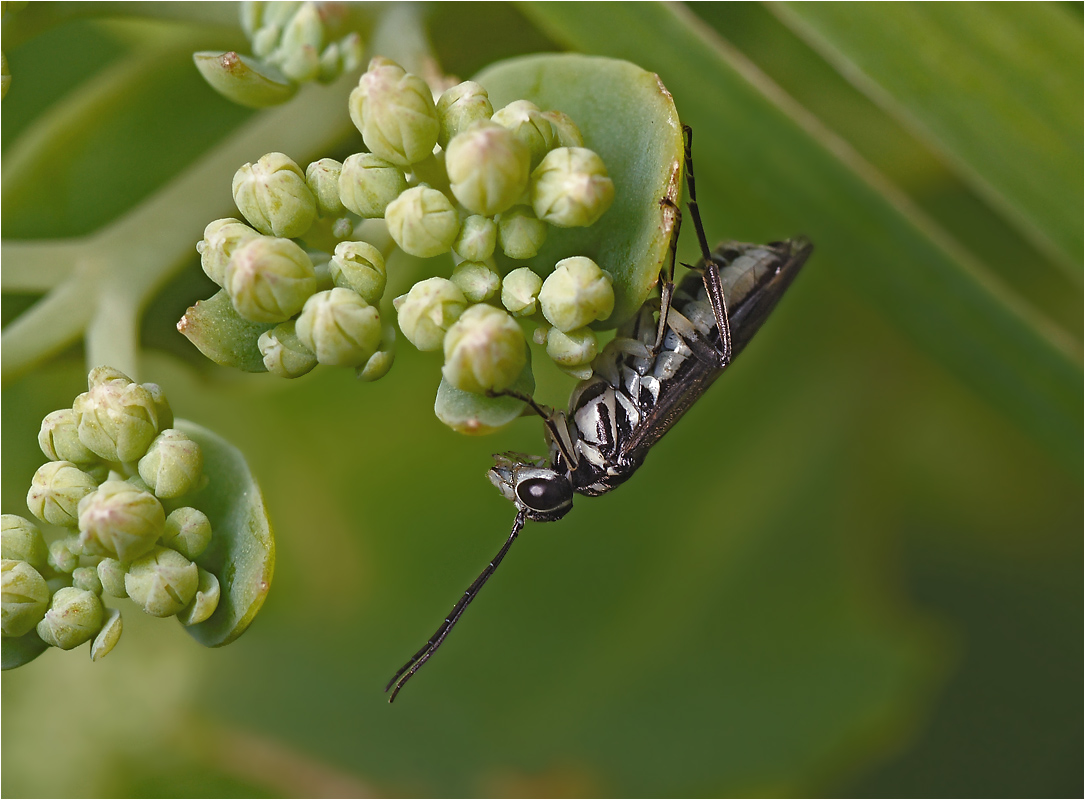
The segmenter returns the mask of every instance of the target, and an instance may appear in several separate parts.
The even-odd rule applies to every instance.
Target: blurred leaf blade
[[[1034,242],[1080,280],[1081,270],[1083,205],[1079,177],[1082,173],[1082,73],[1067,66],[1082,63],[1081,29],[1062,8],[1047,4],[905,4],[844,6],[818,3],[771,6],[776,15],[841,71],[854,84],[940,150],[982,194],[991,199]]]
[[[674,96],[684,121],[695,129],[694,152],[701,206],[710,238],[773,239],[803,231],[815,242],[814,269],[820,263],[838,272],[920,347],[1045,446],[1064,466],[1080,470],[1081,346],[1017,300],[844,143],[806,113],[734,49],[681,7],[644,3],[624,8],[622,25],[616,25],[607,4],[527,4],[524,11],[558,41],[570,47],[638,61],[643,67],[656,71]],[[763,219],[779,219],[779,224],[766,231]]]

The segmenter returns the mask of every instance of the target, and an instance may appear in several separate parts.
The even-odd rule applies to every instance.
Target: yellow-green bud
[[[27,496],[27,505],[31,512],[39,519],[52,524],[71,527],[76,525],[78,517],[78,505],[83,498],[95,491],[97,486],[91,477],[70,462],[63,461],[45,463],[36,472],[32,480],[32,485]]]
[[[79,566],[82,549],[77,536],[71,536],[56,540],[49,544],[48,566],[58,573],[72,574]]]
[[[296,332],[299,340],[315,354],[319,363],[334,366],[358,366],[366,362],[375,352],[380,342],[381,328],[378,309],[370,305],[357,294],[349,289],[334,288],[314,295],[306,303],[296,323]]]
[[[271,236],[289,238],[301,236],[307,232],[317,217],[316,198],[306,183],[304,174],[296,163],[286,155],[276,152],[264,155],[254,164],[245,163],[235,174],[232,187],[235,204],[251,225],[262,233]]]
[[[562,111],[550,110],[541,114],[551,123],[555,132],[557,146],[564,147],[584,147],[583,137],[578,127],[572,119]]]
[[[497,224],[498,234],[498,242],[507,257],[518,260],[527,259],[535,256],[546,240],[548,225],[537,217],[529,206],[518,205],[501,214]]]
[[[583,327],[597,320],[605,320],[613,312],[614,294],[611,277],[589,258],[577,256],[559,261],[554,271],[544,282],[538,296],[543,316],[555,327],[562,331],[567,332]]]
[[[225,286],[236,311],[244,318],[254,322],[272,323],[283,322],[298,313],[306,301],[316,290],[316,275],[311,259],[302,248],[289,239],[268,237],[262,237],[250,241],[235,252],[227,267]]]
[[[476,123],[450,141],[446,155],[446,166],[452,192],[465,209],[475,214],[490,216],[508,209],[520,199],[528,185],[530,170],[530,151],[510,130],[491,122],[483,121]]]
[[[103,587],[95,567],[77,567],[72,572],[72,585],[77,588],[86,590],[98,595],[102,595]]]
[[[233,218],[225,218],[211,222],[206,226],[203,239],[197,243],[196,248],[200,255],[202,268],[209,278],[221,287],[224,285],[227,265],[235,250],[254,238],[258,238],[261,234],[247,225]]]
[[[118,369],[108,366],[103,365],[92,368],[88,374],[88,388],[92,389],[102,384],[117,382],[123,385],[127,385],[133,383],[130,377]]]
[[[198,571],[198,587],[194,598],[188,606],[177,614],[178,619],[184,626],[190,626],[204,621],[210,617],[217,608],[220,598],[220,585],[216,576],[201,567]]]
[[[544,281],[528,267],[522,267],[510,272],[503,280],[501,299],[503,305],[514,317],[529,316],[536,312],[538,295]]]
[[[105,608],[105,619],[101,629],[94,639],[91,646],[91,660],[96,661],[106,656],[116,646],[123,629],[120,611],[114,608]]]
[[[50,607],[36,627],[39,637],[48,644],[64,650],[70,650],[91,639],[101,630],[104,619],[104,609],[98,596],[91,592],[73,587],[60,588],[53,596]]]
[[[493,114],[492,121],[510,130],[529,150],[531,167],[537,166],[547,152],[554,147],[556,138],[554,128],[536,105],[529,100],[519,100],[511,103]]]
[[[497,226],[493,219],[480,215],[469,215],[464,221],[459,234],[452,246],[453,250],[463,259],[469,261],[485,261],[492,257],[496,246],[497,238]]]
[[[152,443],[146,454],[138,463],[138,474],[156,496],[162,498],[173,498],[181,496],[198,487],[202,476],[203,456],[199,444],[177,429],[168,429],[161,432]]]
[[[43,618],[49,605],[50,591],[46,581],[34,567],[24,561],[4,558],[0,564],[0,628],[4,637],[20,637],[31,631]]]
[[[331,158],[323,158],[309,164],[306,169],[305,176],[306,183],[316,200],[318,212],[321,216],[337,217],[343,215],[346,211],[340,197],[339,184],[343,164]]]
[[[146,451],[158,430],[158,412],[154,397],[144,386],[132,383],[125,384],[118,379],[92,385],[89,391],[76,397],[73,407],[78,419],[78,437],[84,445],[102,459],[111,462],[129,462],[138,460]]]
[[[371,305],[378,305],[384,293],[387,277],[384,259],[380,251],[372,245],[363,241],[345,241],[337,245],[329,265],[332,279],[335,286],[352,290]]]
[[[357,368],[356,377],[361,380],[371,382],[379,379],[388,373],[394,363],[395,355],[395,330],[390,326],[383,328],[382,340],[378,350],[369,358],[365,364]]]
[[[449,88],[440,97],[436,104],[436,109],[440,124],[438,143],[442,148],[447,148],[449,143],[455,136],[464,131],[475,122],[489,119],[493,113],[493,109],[485,89],[478,82],[466,81]]]
[[[193,600],[198,587],[199,577],[197,566],[178,552],[157,545],[148,553],[132,563],[125,577],[125,586],[130,598],[144,609],[146,613],[156,617],[169,617],[181,611]]]
[[[473,261],[464,261],[455,267],[451,279],[462,291],[466,299],[472,303],[478,303],[490,298],[500,289],[501,281],[499,274],[489,264]]]
[[[384,217],[388,205],[407,189],[407,180],[402,170],[391,162],[371,153],[360,153],[349,156],[343,164],[339,179],[338,190],[343,206],[365,219],[376,219]]]
[[[263,358],[263,362],[268,371],[280,377],[291,379],[303,376],[316,367],[318,362],[315,354],[301,342],[296,333],[296,324],[294,320],[288,320],[261,334],[258,339],[258,346]]]
[[[164,532],[161,538],[162,544],[180,553],[190,560],[195,560],[205,551],[212,538],[212,531],[210,521],[202,511],[192,507],[183,507],[172,511],[166,519]]]
[[[87,464],[97,461],[97,456],[78,439],[78,417],[73,409],[62,409],[51,413],[43,419],[38,439],[39,444],[46,457],[54,461],[66,461],[82,464]]]
[[[5,514],[0,517],[0,553],[3,559],[25,561],[37,569],[44,567],[48,556],[48,551],[43,535],[34,523],[18,515]]]
[[[130,562],[150,551],[165,529],[165,512],[159,500],[148,492],[139,490],[126,481],[107,481],[80,503],[79,512],[80,543],[86,554],[112,556],[123,562]]]
[[[400,329],[408,340],[419,350],[428,351],[440,349],[446,332],[466,309],[468,303],[461,290],[449,280],[437,276],[414,284],[407,294],[394,299],[393,304],[397,312]]]
[[[165,394],[159,385],[154,383],[145,383],[140,385],[150,393],[155,406],[157,419],[157,429],[160,431],[173,427],[174,423],[174,416],[170,405]]]
[[[558,227],[572,227],[589,226],[599,219],[610,206],[614,197],[614,186],[600,157],[592,150],[576,147],[562,147],[549,152],[531,175],[530,190],[531,203],[538,218]]]
[[[120,561],[112,558],[103,558],[97,566],[97,574],[104,592],[114,597],[127,597],[127,592],[124,585],[124,579],[127,569]]]
[[[319,52],[324,42],[324,26],[317,5],[311,2],[304,2],[283,28],[279,44],[279,52],[283,54],[280,64],[284,74],[296,83],[315,79],[319,73]]]
[[[450,328],[444,341],[445,362],[442,371],[445,380],[455,387],[464,391],[482,394],[501,391],[511,386],[521,374],[527,362],[527,344],[519,325],[505,312],[492,306],[480,304],[469,307]]]
[[[546,345],[546,351],[549,357],[562,367],[575,367],[589,364],[596,356],[598,352],[598,343],[594,332],[589,328],[584,327],[566,333],[556,328],[551,328],[548,333]]]
[[[348,106],[351,119],[362,135],[363,141],[371,152],[399,166],[407,166],[422,160],[432,153],[437,140],[440,127],[431,91],[423,79],[405,72],[400,66],[385,58],[375,57],[349,97]]]
[[[385,216],[389,233],[398,246],[409,254],[424,258],[437,256],[449,251],[460,230],[460,220],[452,204],[443,193],[425,186],[416,186],[403,192],[386,207]]]

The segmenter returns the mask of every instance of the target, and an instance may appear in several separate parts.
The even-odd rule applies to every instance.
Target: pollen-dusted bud
[[[177,614],[178,619],[184,626],[190,626],[204,621],[210,617],[217,608],[220,598],[220,583],[215,575],[204,569],[200,568],[198,572],[198,587],[194,598],[187,607]]]
[[[393,304],[397,312],[400,329],[408,340],[419,350],[428,351],[440,349],[446,332],[466,309],[468,303],[461,290],[448,279],[434,277],[414,284],[406,295],[395,298]]]
[[[91,649],[91,660],[96,661],[106,656],[116,646],[123,629],[120,611],[114,608],[106,608],[104,622],[99,632],[92,642]]]
[[[345,209],[339,193],[339,184],[343,164],[331,158],[322,158],[309,164],[306,169],[305,176],[306,183],[316,200],[318,213],[322,216],[337,217],[345,213]]]
[[[51,413],[43,419],[38,438],[39,445],[48,459],[55,461],[68,461],[79,464],[89,464],[97,461],[97,456],[78,439],[78,417],[73,409],[62,409]]]
[[[36,627],[39,637],[48,644],[64,650],[70,650],[91,639],[101,630],[104,619],[104,609],[98,596],[91,592],[73,587],[60,588],[53,596],[50,607]]]
[[[584,327],[565,333],[555,327],[549,330],[546,345],[546,351],[549,357],[561,367],[576,367],[588,364],[595,358],[598,352],[598,344],[595,333],[589,328]]]
[[[18,515],[5,514],[0,517],[0,553],[3,559],[25,561],[37,569],[44,567],[48,556],[48,551],[44,538],[36,525],[32,522]]]
[[[349,97],[348,106],[351,119],[361,134],[367,148],[376,155],[399,166],[405,167],[422,160],[431,154],[437,141],[440,127],[431,91],[423,79],[405,72],[399,65],[383,57],[375,57]]]
[[[493,114],[492,121],[510,130],[529,150],[531,167],[537,166],[547,152],[554,147],[556,137],[554,129],[550,122],[535,104],[527,100],[519,100],[511,103]]]
[[[409,254],[424,258],[437,256],[449,251],[460,230],[460,221],[452,204],[443,193],[425,186],[416,186],[403,192],[386,207],[385,216],[389,233],[398,246]]]
[[[260,237],[260,233],[247,225],[233,218],[224,218],[211,222],[206,226],[203,239],[197,244],[196,248],[200,255],[202,268],[209,278],[221,287],[224,286],[227,265],[235,251],[250,240]]]
[[[149,614],[156,617],[169,617],[181,611],[194,599],[198,587],[199,577],[197,566],[178,552],[157,545],[148,553],[132,563],[125,577],[125,586],[130,598],[139,605]]]
[[[480,215],[469,215],[464,221],[459,234],[452,247],[456,254],[467,261],[485,261],[492,257],[496,246],[497,238],[497,227],[495,222],[488,217]]]
[[[554,271],[544,282],[538,297],[544,317],[557,329],[567,332],[583,327],[597,320],[605,320],[613,312],[614,294],[611,277],[593,261],[585,257],[577,256],[559,261]]]
[[[299,340],[315,354],[319,363],[334,366],[358,366],[366,362],[376,350],[381,338],[381,327],[378,309],[370,305],[357,294],[349,289],[334,288],[313,295],[306,303],[296,323],[296,332]]]
[[[497,224],[498,234],[498,242],[507,257],[518,260],[528,259],[535,256],[546,240],[548,225],[536,217],[530,206],[518,205],[501,214]]]
[[[531,176],[530,197],[536,216],[558,227],[575,227],[588,226],[596,222],[610,206],[614,197],[614,186],[600,157],[592,149],[563,147],[548,152]]]
[[[287,238],[261,237],[247,243],[235,252],[227,267],[224,287],[229,295],[236,311],[244,318],[254,322],[272,323],[283,322],[299,312],[306,300],[316,291],[316,275],[311,259],[302,248]]]
[[[372,245],[363,241],[345,241],[337,245],[329,265],[331,276],[335,286],[352,290],[368,303],[375,306],[379,303],[384,293],[387,277],[384,259],[380,251]]]
[[[89,554],[115,557],[122,562],[130,562],[148,552],[163,533],[165,525],[165,512],[159,500],[148,492],[139,490],[127,482],[114,480],[103,483],[93,494],[89,495],[80,503],[79,512],[80,543],[84,551]]]
[[[469,307],[450,328],[444,342],[445,362],[442,371],[445,380],[458,389],[479,394],[501,391],[511,386],[521,374],[527,362],[527,344],[519,325],[506,312],[489,305],[480,304]]]
[[[79,503],[85,497],[94,492],[97,486],[94,480],[71,462],[58,461],[44,464],[36,472],[32,480],[32,484],[27,496],[27,505],[33,515],[43,521],[56,525],[71,527],[77,524]]]
[[[138,460],[146,451],[158,430],[158,414],[154,396],[142,385],[131,383],[125,384],[118,379],[93,385],[88,391],[76,397],[73,407],[78,419],[78,435],[81,442],[99,457],[108,462],[128,462]]]
[[[522,267],[510,272],[504,279],[502,285],[501,302],[514,317],[529,316],[535,313],[539,293],[544,281],[528,267]]]
[[[476,123],[450,141],[446,156],[446,166],[452,193],[467,210],[475,214],[490,216],[508,209],[520,199],[528,185],[530,170],[530,151],[510,130],[491,122],[483,121]]]
[[[406,177],[401,169],[389,161],[371,153],[360,153],[349,156],[343,164],[339,179],[338,189],[343,205],[349,210],[365,219],[378,219],[385,216],[387,206],[408,188]]]
[[[138,463],[138,474],[158,498],[174,498],[186,494],[199,486],[203,468],[203,457],[200,445],[178,429],[167,429],[157,436],[142,459]]]
[[[315,220],[317,213],[316,198],[306,183],[304,174],[294,161],[282,153],[273,152],[263,156],[254,164],[246,163],[234,175],[232,187],[235,204],[251,225],[262,233],[274,237],[293,238],[305,234]]]
[[[166,519],[164,532],[161,538],[162,544],[180,553],[190,560],[195,560],[205,551],[212,538],[211,522],[201,510],[191,507],[183,507],[172,511]]]
[[[475,122],[490,119],[493,113],[493,109],[485,89],[478,83],[471,81],[465,81],[446,90],[435,104],[440,124],[438,143],[442,148],[447,148],[448,144],[455,136],[464,131]]]
[[[264,364],[268,371],[280,377],[290,379],[300,377],[312,371],[318,364],[316,356],[298,337],[296,331],[296,324],[294,320],[288,320],[261,334],[258,339],[258,345]]]
[[[43,618],[49,605],[50,591],[46,581],[34,567],[24,561],[4,558],[0,564],[0,628],[4,637],[18,637],[24,635],[34,628]]]

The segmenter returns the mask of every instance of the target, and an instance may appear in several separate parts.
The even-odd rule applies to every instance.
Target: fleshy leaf
[[[4,671],[16,668],[32,661],[50,647],[32,630],[23,636],[15,638],[5,637],[0,644],[0,659]]]
[[[436,416],[445,424],[457,432],[469,435],[483,435],[492,433],[509,424],[522,415],[526,405],[523,401],[508,396],[492,398],[458,389],[442,379],[437,395],[434,408]],[[535,382],[531,368],[529,348],[529,362],[511,389],[525,395],[533,395]]]
[[[233,102],[252,108],[261,108],[280,104],[290,99],[297,92],[297,85],[292,83],[273,68],[250,57],[242,56],[235,52],[219,53],[205,51],[193,53],[193,59],[201,74],[212,88]]]
[[[260,335],[276,325],[252,322],[243,318],[236,312],[228,295],[223,289],[213,296],[190,307],[178,324],[177,329],[196,346],[204,355],[216,363],[250,372],[267,372],[257,343]]]

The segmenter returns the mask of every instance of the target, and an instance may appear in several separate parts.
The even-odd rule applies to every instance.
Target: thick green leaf
[[[1074,469],[1080,469],[1082,375],[1077,347],[1022,305],[866,165],[783,94],[741,56],[680,7],[643,3],[624,8],[621,26],[612,23],[613,6],[579,2],[575,4],[529,4],[523,8],[561,42],[618,57],[637,58],[645,68],[655,70],[673,94],[682,117],[696,131],[694,151],[702,210],[710,239],[770,240],[800,232],[808,234],[816,246],[810,269],[834,269],[925,350]]]
[[[32,661],[48,649],[49,647],[37,634],[34,629],[22,636],[17,638],[4,637],[0,643],[0,659],[4,671],[16,668]]]
[[[199,565],[217,576],[222,593],[217,609],[207,621],[186,628],[188,633],[204,646],[215,647],[230,643],[243,633],[260,609],[269,590],[274,568],[275,544],[262,495],[241,452],[226,440],[199,425],[179,419],[177,426],[200,445],[203,455],[204,471],[209,480],[206,487],[184,500],[206,513],[211,523],[213,536],[209,549],[196,560]]]
[[[1082,248],[1082,40],[1080,23],[1056,5],[1040,3],[927,3],[863,4],[803,3],[770,5],[777,15],[864,91],[942,151],[969,181],[1046,251],[1053,254],[1080,279]]]
[[[681,127],[671,96],[654,75],[629,62],[568,54],[532,56],[500,62],[475,77],[486,88],[495,110],[517,99],[529,99],[545,110],[559,110],[569,115],[581,129],[586,145],[600,154],[615,185],[615,202],[602,218],[590,228],[551,229],[539,254],[526,262],[541,276],[548,275],[558,260],[575,255],[589,256],[614,277],[616,301],[612,316],[593,327],[616,328],[640,307],[656,285],[661,267],[665,264],[676,219],[673,205],[660,204],[665,199],[676,205],[681,193],[683,142]],[[524,263],[503,260],[507,269]]]
[[[442,378],[437,394],[434,411],[439,420],[457,432],[469,435],[483,435],[495,432],[520,417],[526,406],[523,401],[508,396],[492,398],[458,389]],[[510,389],[523,395],[532,396],[535,390],[535,382],[531,367],[530,352],[528,348],[529,360],[521,374]]]
[[[252,322],[238,315],[226,291],[221,290],[208,299],[199,301],[187,311],[178,324],[178,330],[206,356],[217,364],[233,367],[249,372],[267,372],[258,345],[259,336],[276,325]]]
[[[290,99],[297,91],[298,86],[289,81],[275,70],[255,59],[234,53],[198,52],[193,54],[193,60],[202,75],[213,88],[228,99],[246,107],[259,108],[280,104]]]

